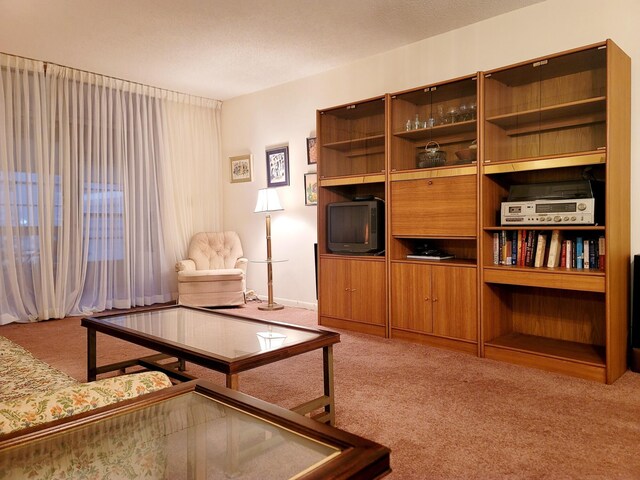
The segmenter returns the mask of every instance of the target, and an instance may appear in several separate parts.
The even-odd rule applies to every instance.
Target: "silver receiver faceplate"
[[[502,202],[501,207],[501,222],[502,226],[511,225],[546,225],[553,224],[576,225],[595,225],[595,198],[581,198],[579,199],[545,200]]]

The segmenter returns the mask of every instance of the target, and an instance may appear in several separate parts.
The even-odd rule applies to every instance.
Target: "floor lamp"
[[[268,301],[267,305],[261,305],[257,308],[261,310],[279,310],[284,308],[283,305],[277,304],[273,302],[273,283],[272,268],[271,245],[271,221],[270,212],[283,210],[276,190],[271,188],[259,189],[257,203],[254,213],[266,212],[266,228],[267,254],[268,290]]]

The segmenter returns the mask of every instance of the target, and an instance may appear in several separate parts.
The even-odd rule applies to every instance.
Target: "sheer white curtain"
[[[19,318],[25,321],[49,317],[57,313],[52,310],[54,290],[53,286],[52,255],[53,241],[51,235],[57,214],[56,207],[55,180],[48,177],[50,166],[48,152],[46,100],[43,63],[0,54],[0,262],[2,269],[0,276],[0,324],[8,323]]]
[[[183,256],[192,233],[221,228],[221,190],[219,137],[219,102],[191,97],[50,64],[45,75],[37,61],[20,68],[10,65],[28,61],[6,58],[0,83],[3,105],[0,142],[7,141],[0,157],[0,206],[2,286],[6,294],[2,297],[0,322],[37,320],[168,301],[175,297],[176,285],[174,262]],[[24,190],[26,200],[11,197],[11,192]],[[26,216],[12,216],[25,203]]]

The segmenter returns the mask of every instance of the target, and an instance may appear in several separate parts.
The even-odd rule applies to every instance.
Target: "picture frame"
[[[231,183],[251,182],[253,179],[252,175],[253,171],[252,164],[252,155],[245,155],[229,157],[230,163],[230,179]]]
[[[307,147],[307,165],[317,164],[317,148],[316,137],[310,137],[306,139]]]
[[[317,173],[305,173],[304,176],[305,202],[305,206],[310,206],[317,205],[318,201],[318,186]]]
[[[272,187],[289,186],[289,163],[288,146],[285,146],[266,150],[267,186]]]

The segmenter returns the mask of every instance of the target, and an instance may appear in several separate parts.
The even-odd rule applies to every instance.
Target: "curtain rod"
[[[100,76],[141,86],[161,90],[168,92],[192,97],[212,101],[223,103],[221,100],[195,95],[155,86],[143,84],[143,83],[112,76],[98,73],[87,70],[77,68],[59,64],[55,62],[46,61],[20,55],[12,54],[0,51],[0,53],[9,56],[18,57],[36,62],[40,62],[43,63],[44,70],[44,74],[46,77],[47,67],[49,64],[58,66],[60,67],[72,69],[77,71]]]

